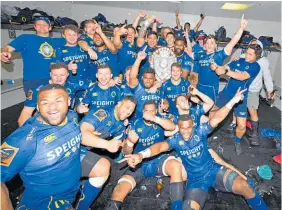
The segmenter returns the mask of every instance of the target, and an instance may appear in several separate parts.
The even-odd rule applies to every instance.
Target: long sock
[[[257,135],[258,131],[258,121],[251,121],[252,128],[252,132],[253,134],[256,133]]]
[[[250,207],[254,210],[266,210],[268,209],[264,201],[258,193],[256,192],[255,196],[254,198],[246,199]]]
[[[97,188],[90,184],[89,180],[87,180],[84,185],[79,202],[77,209],[78,210],[85,210],[89,209],[90,206],[93,202],[101,190],[101,188]]]
[[[236,143],[240,143],[241,142],[241,138],[237,137],[236,135],[234,138],[234,140]]]
[[[170,184],[170,192],[171,206],[171,210],[182,210],[183,202],[183,190],[184,192],[183,186],[183,182],[175,182]]]

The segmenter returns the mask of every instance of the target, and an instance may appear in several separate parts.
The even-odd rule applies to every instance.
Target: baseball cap
[[[50,21],[48,17],[36,17],[35,20],[35,22],[39,20],[43,20],[44,21],[49,25],[51,25]]]
[[[200,33],[197,38],[197,40],[204,40],[206,38],[206,34],[204,33]]]

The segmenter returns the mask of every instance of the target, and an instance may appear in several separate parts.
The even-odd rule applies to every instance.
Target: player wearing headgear
[[[183,177],[185,173],[182,176],[182,168],[181,163],[174,159],[175,157],[167,155],[161,155],[157,157],[144,162],[135,169],[127,168],[122,176],[119,180],[118,183],[113,192],[111,200],[107,205],[106,210],[114,210],[119,209],[127,194],[132,191],[141,180],[147,177],[162,176],[170,176],[170,187],[171,209],[182,209],[183,185]],[[174,130],[175,126],[172,121],[157,116],[157,109],[154,101],[148,101],[144,104],[143,113],[143,119],[137,119],[132,125],[125,145],[128,151],[132,150],[135,154],[158,142],[162,142],[164,139],[164,131],[170,131]],[[136,145],[133,149],[134,143]]]
[[[1,50],[1,61],[6,62],[10,62],[11,56],[13,52],[21,52],[23,61],[23,87],[26,95],[31,88],[49,80],[49,66],[52,61],[52,57],[56,48],[65,44],[65,40],[61,38],[53,38],[49,37],[51,29],[52,29],[50,21],[47,17],[39,17],[35,19],[34,28],[37,34],[23,34],[17,37],[11,42],[5,46]]]
[[[244,30],[247,26],[247,21],[245,20],[243,14],[241,21],[240,27],[237,32],[233,37],[231,41],[220,51],[216,51],[217,46],[215,37],[211,35],[207,36],[204,41],[204,46],[205,52],[199,53],[192,53],[192,46],[187,36],[186,38],[187,44],[187,48],[189,56],[195,60],[193,61],[197,61],[196,68],[194,68],[194,75],[193,75],[194,85],[198,83],[197,87],[199,90],[207,95],[216,103],[216,98],[218,94],[219,88],[219,77],[213,69],[215,65],[222,66],[224,61],[231,53],[234,47],[239,41]]]
[[[1,209],[13,209],[9,199],[8,190],[4,183],[12,179],[15,175],[20,174],[22,180],[25,188],[22,199],[19,203],[17,209],[33,210],[46,209],[73,209],[72,204],[75,199],[80,186],[81,165],[80,164],[80,153],[81,133],[78,122],[78,117],[76,113],[72,111],[68,111],[69,102],[67,93],[63,86],[56,84],[52,84],[44,87],[39,91],[38,98],[38,113],[28,120],[23,126],[19,128],[6,138],[1,147]]]
[[[150,158],[168,150],[174,150],[180,157],[187,172],[188,178],[183,204],[183,209],[202,209],[208,196],[208,189],[211,187],[219,191],[228,192],[232,192],[244,196],[251,208],[257,210],[267,209],[266,204],[257,192],[250,186],[251,180],[239,173],[230,165],[225,163],[214,155],[213,151],[208,147],[207,137],[220,122],[224,120],[234,105],[238,103],[244,97],[243,92],[239,88],[236,94],[226,105],[216,112],[212,118],[207,122],[197,127],[193,127],[193,121],[189,115],[183,115],[179,117],[178,125],[179,127],[179,132],[164,142],[161,142],[153,145],[145,150],[141,151],[137,154],[127,155],[125,159],[131,167],[135,167],[142,162],[143,159]]]
[[[230,78],[226,86],[220,93],[217,97],[214,109],[215,110],[222,107],[234,94],[238,88],[244,89],[248,90],[250,86],[253,81],[257,76],[259,74],[260,68],[259,64],[256,61],[261,57],[262,49],[258,44],[251,44],[247,49],[245,58],[241,58],[237,61],[233,61],[227,65],[222,68],[216,67],[216,72],[219,76],[224,74],[230,77]],[[237,118],[236,134],[234,139],[235,143],[235,150],[238,156],[242,153],[241,143],[241,139],[245,133],[246,129],[247,111],[247,105],[248,91],[244,92],[244,99],[242,103],[238,104],[234,107],[234,113]]]
[[[18,125],[21,126],[23,125],[25,121],[31,117],[33,113],[37,106],[37,99],[39,91],[45,86],[51,84],[59,84],[65,87],[66,90],[69,95],[70,101],[70,108],[73,108],[74,100],[77,92],[80,91],[87,89],[90,85],[90,83],[86,82],[81,85],[78,83],[74,83],[67,80],[69,74],[68,67],[68,66],[63,63],[55,63],[50,65],[50,80],[42,83],[39,85],[32,88],[28,91],[26,99],[24,105],[24,107],[21,112],[20,116],[18,120]]]
[[[109,107],[114,107],[114,106],[120,99],[120,89],[116,86],[111,86],[110,82],[112,78],[112,71],[110,66],[106,65],[99,65],[98,68],[96,76],[98,81],[86,90],[83,98],[80,104],[80,108],[84,107],[88,107],[91,109],[104,108]]]

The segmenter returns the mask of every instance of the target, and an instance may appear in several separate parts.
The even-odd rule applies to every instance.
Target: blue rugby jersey
[[[136,41],[135,40],[133,44],[131,44],[126,40],[122,40],[122,48],[118,50],[118,57],[119,65],[123,76],[124,74],[125,76],[126,69],[128,66],[132,66],[136,60],[137,54],[138,49],[136,45]]]
[[[192,135],[188,141],[184,140],[179,132],[165,141],[169,144],[170,150],[174,149],[177,154],[181,159],[183,165],[187,172],[188,180],[192,180],[200,178],[209,170],[209,167],[214,161],[208,150],[209,148],[207,140],[207,135],[213,131],[213,129],[208,123],[204,123],[197,127],[194,126]]]
[[[260,67],[258,63],[256,62],[251,63],[247,62],[246,62],[244,58],[240,58],[239,60],[235,61],[233,61],[230,63],[228,65],[232,71],[239,72],[245,72],[249,73],[250,77],[249,79],[243,81],[235,80],[237,79],[230,78],[226,86],[223,91],[230,96],[234,96],[236,93],[239,87],[241,87],[241,90],[248,89],[249,89],[250,84],[251,84],[258,74],[260,70]],[[247,96],[248,92],[248,91],[243,92],[244,96]]]
[[[191,71],[193,67],[193,62],[189,55],[185,52],[183,52],[182,55],[181,55],[177,57],[177,61],[181,66],[183,70],[186,70]]]
[[[174,114],[176,114],[178,111],[175,104],[175,98],[179,95],[187,95],[188,93],[188,88],[190,85],[189,81],[184,79],[185,78],[181,78],[181,82],[177,85],[174,85],[171,81],[171,79],[168,80],[164,83],[163,84],[161,88],[161,99],[166,99],[169,103],[169,113]]]
[[[100,87],[96,81],[91,87],[87,88],[84,94],[84,96],[82,100],[82,103],[91,105],[90,106],[90,109],[113,107],[121,100],[120,92],[120,88],[119,88],[116,86],[110,87],[106,89],[104,89],[100,88]]]
[[[78,116],[75,112],[69,111],[66,120],[61,125],[55,126],[49,125],[37,120],[38,114],[31,118],[22,126],[5,139],[1,147],[1,178],[4,183],[10,180],[19,173],[24,184],[25,190],[23,196],[24,204],[28,209],[40,204],[41,200],[51,196],[55,199],[74,199],[80,186],[81,167],[80,162],[80,153],[81,133],[79,125],[77,120]]]
[[[23,61],[23,80],[36,80],[48,78],[50,77],[49,73],[49,69],[50,65],[53,60],[54,52],[56,48],[61,47],[65,44],[65,39],[61,38],[42,37],[35,34],[22,34],[9,43],[8,45],[14,48],[16,52],[21,52]]]

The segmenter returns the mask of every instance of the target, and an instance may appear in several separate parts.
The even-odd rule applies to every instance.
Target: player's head
[[[130,25],[126,27],[127,31],[127,33],[126,40],[130,43],[132,43],[134,41],[136,32],[135,28],[131,25]]]
[[[66,118],[66,116],[68,111],[69,101],[69,97],[67,92],[64,87],[58,84],[50,84],[41,88],[38,94],[37,103],[37,108],[43,121],[48,124],[53,125],[58,125],[62,123]]]
[[[146,101],[143,106],[143,114],[147,113],[148,112],[155,116],[157,113],[157,108],[155,102],[156,101],[150,100],[148,101]]]
[[[190,23],[188,22],[187,21],[184,25],[184,31],[186,29],[188,32],[190,29]]]
[[[201,47],[202,46],[204,45],[204,40],[206,37],[207,36],[203,33],[200,33],[198,37],[197,36],[197,40]]]
[[[182,70],[182,69],[181,65],[177,63],[173,63],[171,66],[171,79],[175,81],[177,81],[181,80]]]
[[[178,121],[178,123],[179,131],[184,140],[189,140],[193,132],[193,125],[194,125],[192,120],[190,116],[191,115],[186,114],[184,115],[180,115]]]
[[[167,34],[173,31],[172,30],[170,27],[166,26],[167,27],[162,27],[161,32],[160,33],[161,37],[166,38]]]
[[[35,19],[34,28],[36,31],[38,35],[48,35],[50,30],[52,29],[50,21],[47,17],[39,17]]]
[[[134,112],[137,102],[134,96],[126,96],[119,102],[118,102],[117,106],[116,113],[119,119],[120,120],[124,120],[126,119]]]
[[[165,38],[168,46],[174,46],[175,38],[175,36],[173,32],[169,32],[167,33]]]
[[[148,46],[151,48],[155,48],[157,46],[158,40],[158,36],[156,32],[152,31],[148,33],[147,40]]]
[[[92,20],[86,20],[85,22],[84,29],[87,34],[93,36],[95,33],[95,22]]]
[[[178,113],[180,111],[189,111],[190,107],[189,101],[187,97],[187,96],[182,95],[178,95],[175,99],[176,108],[178,109]]]
[[[99,67],[98,65],[96,76],[97,79],[99,84],[101,84],[103,86],[107,86],[109,82],[112,78],[113,74],[112,76],[112,70],[110,66],[106,65],[100,65]]]
[[[261,58],[262,50],[261,46],[258,44],[252,44],[250,45],[249,45],[247,50],[245,54],[245,58],[246,62],[252,63]]]
[[[61,62],[59,63],[52,63],[50,66],[50,74],[51,80],[53,84],[58,84],[63,86],[65,83],[69,75],[68,69],[67,65]]]
[[[62,36],[66,39],[67,45],[73,46],[78,44],[77,43],[79,35],[79,28],[77,26],[73,25],[66,25],[63,30]]]
[[[100,47],[105,46],[105,44],[103,40],[99,34],[97,33],[95,33],[93,37],[93,40],[96,47]]]
[[[142,81],[145,87],[145,88],[149,89],[149,88],[153,87],[153,86],[155,82],[155,70],[151,68],[147,68],[149,69],[145,69],[142,77]]]
[[[126,69],[125,76],[126,82],[129,83],[130,75],[130,71],[131,73],[132,66],[128,66]]]
[[[175,41],[174,47],[174,51],[177,56],[181,55],[184,51],[185,45],[185,43],[184,38],[180,37],[177,37]]]
[[[211,35],[208,35],[204,40],[204,51],[205,49],[207,53],[212,53],[216,51],[217,45],[215,36]]]

